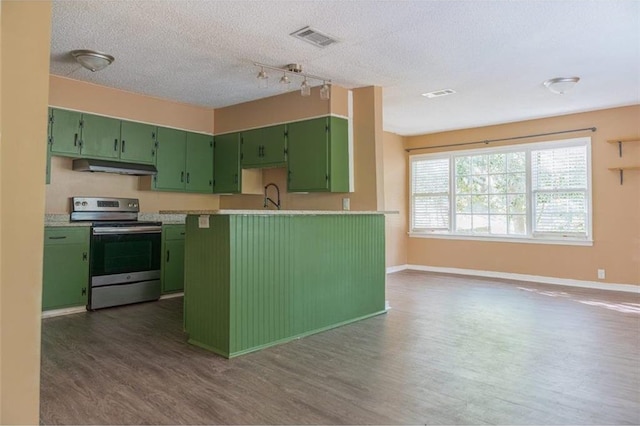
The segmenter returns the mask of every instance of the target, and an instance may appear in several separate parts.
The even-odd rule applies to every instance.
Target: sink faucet
[[[281,207],[280,192],[278,186],[274,183],[268,183],[264,188],[264,208],[267,208],[269,202],[273,204],[279,211]],[[271,186],[275,187],[277,194],[277,202],[275,202],[270,198],[267,196],[268,188]]]

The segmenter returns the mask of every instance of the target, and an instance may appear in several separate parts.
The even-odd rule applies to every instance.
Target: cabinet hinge
[[[213,182],[213,186],[214,188],[216,184],[216,180],[214,178]]]
[[[210,147],[213,147],[214,145],[213,141],[210,141]]]
[[[325,131],[328,132],[329,132],[329,126],[327,123],[325,126]]]
[[[51,145],[53,144],[53,136],[50,136],[48,139],[48,144]]]
[[[79,123],[79,127],[82,128],[84,127],[84,120],[81,119]]]
[[[213,147],[215,150],[216,146],[216,142],[214,139],[213,143]]]
[[[83,296],[87,294],[87,290],[86,288],[82,288],[81,292],[81,296],[82,294]]]
[[[329,180],[329,175],[327,174],[325,176],[326,178],[327,183]]]
[[[154,146],[157,150],[158,146],[158,141],[155,141],[154,144]]]
[[[286,156],[288,153],[288,149],[286,148],[285,147],[283,151]]]
[[[54,119],[53,112],[50,116],[49,114],[49,123],[54,123]]]

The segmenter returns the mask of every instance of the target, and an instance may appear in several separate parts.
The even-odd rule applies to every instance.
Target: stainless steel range
[[[160,273],[161,251],[161,222],[148,222],[138,221],[139,199],[83,197],[72,197],[72,206],[71,221],[91,221],[90,273],[89,300],[87,307],[90,310],[133,303],[155,300],[159,298],[161,293]]]

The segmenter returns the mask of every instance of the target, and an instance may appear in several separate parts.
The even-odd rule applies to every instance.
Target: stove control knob
[[[89,204],[85,201],[83,201],[82,204],[82,206],[86,206]]]
[[[75,204],[75,206],[80,206],[81,204],[81,202],[80,201],[76,201]]]
[[[137,209],[138,206],[136,202],[135,204],[134,202],[133,207],[136,207]]]
[[[133,205],[132,203],[128,203],[128,207],[130,208],[134,206]]]

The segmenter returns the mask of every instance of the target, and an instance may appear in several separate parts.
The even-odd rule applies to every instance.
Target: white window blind
[[[417,237],[421,234],[445,237],[449,235],[459,238],[505,238],[509,240],[533,240],[590,242],[591,238],[590,138],[577,138],[568,140],[432,154],[415,155],[411,157],[411,234]]]
[[[533,232],[543,234],[586,235],[588,210],[587,193],[588,188],[587,151],[586,146],[576,146],[538,150],[532,150],[531,155],[531,166],[533,201]]]
[[[413,162],[411,171],[412,179],[412,229],[417,229],[425,231],[448,230],[450,222],[449,181],[449,158],[439,158]]]

